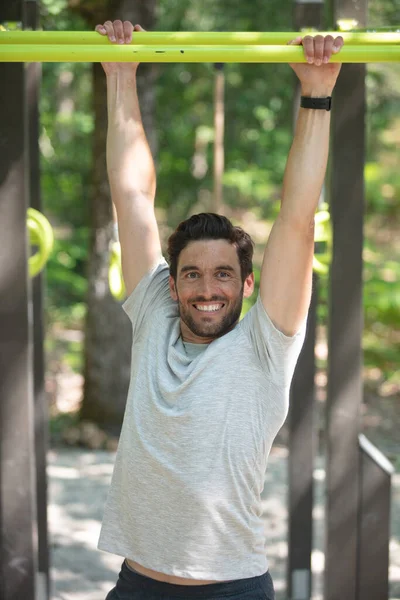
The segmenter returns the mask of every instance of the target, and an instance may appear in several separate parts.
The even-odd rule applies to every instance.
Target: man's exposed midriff
[[[184,578],[170,575],[152,570],[144,567],[138,563],[130,559],[126,559],[129,566],[136,571],[141,574],[152,579],[163,582],[178,585],[204,585],[216,583],[222,583],[221,581],[209,580],[200,580],[188,578]]]

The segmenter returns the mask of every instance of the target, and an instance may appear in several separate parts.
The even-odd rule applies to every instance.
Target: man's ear
[[[179,300],[178,299],[178,297],[176,289],[176,284],[174,279],[171,274],[169,277],[169,286],[171,298],[175,301]]]
[[[243,297],[247,298],[251,296],[254,290],[255,283],[254,278],[254,273],[252,273],[246,277],[244,282]]]

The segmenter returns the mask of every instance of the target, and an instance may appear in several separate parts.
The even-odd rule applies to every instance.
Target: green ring
[[[113,242],[110,249],[109,281],[109,287],[110,291],[114,298],[118,301],[123,301],[126,296],[126,291],[122,274],[121,255],[121,247],[119,242]]]
[[[28,264],[29,276],[32,278],[39,274],[46,264],[53,248],[54,240],[53,230],[49,222],[45,216],[37,210],[30,207],[27,210],[27,227],[29,234],[30,246],[38,246],[38,251],[28,259]]]
[[[327,248],[326,252],[319,254],[313,256],[313,269],[318,275],[327,276],[329,272],[329,267],[332,256],[332,232],[329,212],[325,203],[315,215],[315,229],[314,242],[327,242]]]

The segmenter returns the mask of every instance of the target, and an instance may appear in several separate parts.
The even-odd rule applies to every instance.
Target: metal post
[[[288,462],[289,476],[289,537],[288,560],[288,597],[292,600],[309,600],[311,596],[312,579],[311,572],[312,537],[313,483],[313,475],[316,438],[314,429],[315,377],[315,343],[318,281],[316,275],[313,280],[313,295],[309,313],[305,343],[300,356],[291,386],[291,405],[289,419],[289,458]],[[322,28],[323,6],[321,2],[297,2],[295,4],[294,25],[296,30],[305,27]],[[295,118],[297,118],[300,96],[299,84],[295,94]]]
[[[8,84],[2,86],[0,94],[0,330],[0,507],[0,534],[1,538],[0,567],[0,596],[2,600],[35,600],[36,544],[36,508],[35,504],[32,372],[32,346],[30,334],[30,293],[27,272],[26,215],[26,178],[24,144],[25,140],[24,96],[25,86],[24,65],[20,63],[12,64],[0,64],[0,80]],[[0,5],[0,20],[22,21],[22,2],[7,2],[3,0]]]
[[[364,187],[363,179],[365,135],[365,64],[345,64],[342,69],[333,97],[332,145],[331,215],[333,228],[333,258],[331,267],[328,382],[327,395],[327,537],[325,564],[325,600],[356,600],[358,515],[359,503],[359,453],[358,448],[359,412],[363,394],[361,341],[363,324],[362,299],[362,266]],[[354,18],[360,27],[366,25],[366,0],[335,0],[335,21]]]

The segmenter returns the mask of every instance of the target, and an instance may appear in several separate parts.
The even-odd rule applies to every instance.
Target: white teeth
[[[218,310],[223,306],[221,305],[211,305],[205,306],[195,305],[196,308],[201,311],[208,312],[214,312]]]

